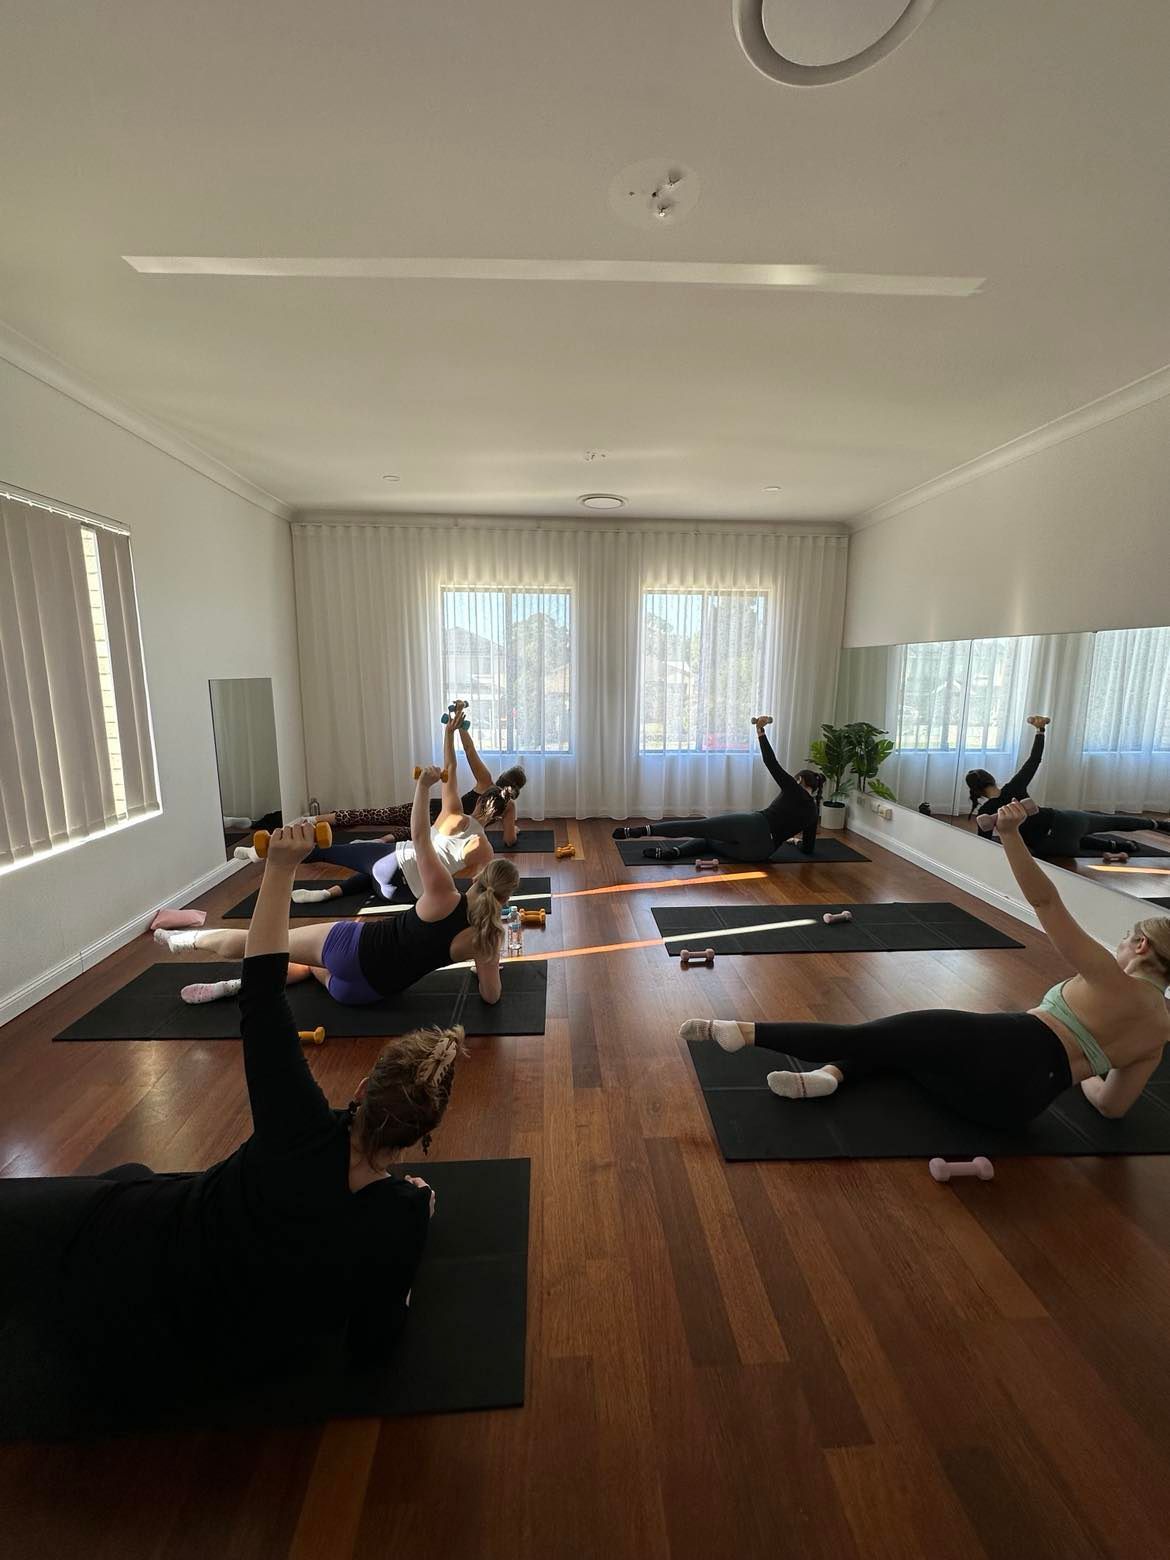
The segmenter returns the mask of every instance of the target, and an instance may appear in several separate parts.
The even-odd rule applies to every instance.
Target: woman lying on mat
[[[151,1403],[170,1402],[179,1370],[197,1385],[211,1372],[229,1378],[305,1359],[305,1342],[343,1334],[358,1364],[384,1359],[402,1321],[435,1201],[425,1181],[391,1174],[400,1152],[421,1142],[424,1153],[448,1106],[463,1030],[419,1030],[387,1041],[345,1111],[332,1110],[306,1063],[284,990],[289,961],[288,886],[311,841],[311,830],[299,826],[274,832],[254,916],[246,936],[239,994],[244,1069],[253,1129],[247,1140],[223,1161],[200,1173],[158,1175],[140,1164],[123,1165],[100,1176],[0,1181],[0,1249],[5,1320],[44,1318],[56,1345],[63,1340],[106,1377],[117,1402],[136,1363],[151,1380]]]
[[[1026,811],[1014,801],[1000,810],[996,822],[1015,879],[1052,943],[1078,973],[1048,991],[1037,1006],[1023,1013],[979,1013],[950,1010],[915,1011],[856,1025],[689,1020],[679,1032],[684,1040],[714,1039],[727,1051],[753,1043],[818,1065],[810,1072],[775,1071],[767,1075],[770,1089],[794,1100],[832,1095],[842,1083],[879,1071],[903,1072],[956,1112],[989,1127],[1018,1127],[1037,1116],[1074,1083],[1104,1117],[1122,1117],[1136,1101],[1158,1065],[1170,1034],[1170,1017],[1163,992],[1170,982],[1170,917],[1154,917],[1137,922],[1112,955],[1080,927],[1062,903],[1055,885],[1035,862],[1019,835]]]
[[[475,782],[473,787],[460,797],[461,811],[489,828],[499,823],[505,848],[514,848],[517,842],[517,797],[526,784],[526,773],[522,767],[514,766],[502,771],[495,780],[479,755],[469,731],[462,730],[462,717],[468,706],[464,701],[457,701],[446,731],[453,732],[458,723],[461,743]],[[389,831],[381,837],[384,842],[391,843],[409,837],[411,802],[383,808],[342,809],[320,815],[337,829],[381,827]],[[445,756],[444,765],[453,774],[453,763],[448,765]]]
[[[519,885],[519,872],[513,863],[495,858],[478,874],[467,893],[460,893],[435,848],[429,825],[428,793],[440,776],[436,767],[422,769],[416,789],[412,823],[414,854],[421,890],[416,903],[402,910],[358,920],[318,923],[289,932],[289,981],[316,977],[335,1000],[348,1005],[370,1004],[403,991],[437,968],[470,960],[475,964],[481,997],[488,1003],[498,1002],[501,992],[499,965],[503,936],[501,909]],[[197,930],[155,931],[155,939],[172,951],[198,950],[226,960],[238,959],[245,952],[245,932],[203,928]],[[238,978],[183,988],[183,1000],[194,1003],[235,995],[241,988]],[[312,840],[311,825],[299,825],[281,834],[296,839],[295,863],[307,858]],[[293,873],[281,872],[286,892],[292,889]],[[272,845],[270,841],[264,883],[272,871]]]
[[[1064,858],[1094,848],[1089,836],[1112,830],[1150,829],[1170,833],[1170,821],[1125,814],[1114,814],[1039,806],[1028,796],[1028,788],[1042,761],[1048,716],[1031,715],[1027,723],[1037,729],[1030,755],[1018,771],[1001,789],[987,769],[972,769],[964,776],[971,800],[971,813],[981,838],[994,840],[998,808],[1009,802],[1022,802],[1027,814],[1019,830],[1020,838],[1033,854]],[[1116,849],[1133,849],[1132,842],[1110,841]]]
[[[814,850],[824,776],[814,770],[802,769],[794,777],[781,767],[765,734],[765,727],[772,722],[772,716],[758,716],[753,719],[764,764],[780,789],[775,799],[764,810],[746,813],[730,813],[702,819],[660,820],[651,824],[616,828],[612,833],[615,840],[655,835],[684,841],[680,845],[646,847],[641,854],[647,859],[668,860],[697,857],[713,853],[741,862],[766,862],[779,846],[799,835],[798,850],[807,855]]]
[[[311,863],[327,863],[348,868],[353,875],[343,883],[324,889],[293,889],[293,900],[302,903],[318,903],[361,892],[391,899],[404,885],[417,900],[423,893],[422,876],[413,842],[380,840],[343,842],[335,839],[328,847],[315,848],[306,859]],[[493,858],[494,852],[486,837],[484,822],[492,823],[503,817],[506,803],[501,793],[493,792],[479,799],[476,813],[466,814],[458,790],[453,726],[445,727],[443,766],[446,774],[438,813],[430,828],[434,851],[452,876],[478,874]],[[247,857],[258,859],[251,850]]]

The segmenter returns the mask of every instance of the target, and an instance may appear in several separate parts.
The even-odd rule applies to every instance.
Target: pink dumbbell
[[[694,863],[696,871],[709,870],[718,870],[720,863],[719,858],[697,858]]]
[[[710,948],[701,951],[684,949],[680,953],[680,967],[685,970],[692,964],[698,964],[713,968],[715,960],[715,951]]]
[[[940,1158],[932,1158],[929,1162],[929,1172],[937,1182],[945,1183],[954,1177],[976,1177],[985,1181],[994,1178],[994,1169],[991,1163],[986,1157],[979,1156],[968,1162],[948,1162]]]
[[[851,922],[853,918],[851,912],[847,910],[843,910],[838,912],[825,912],[822,918],[824,924],[832,924],[844,922]]]
[[[1124,852],[1107,852],[1103,853],[1102,860],[1104,864],[1127,864],[1129,859],[1128,853]]]

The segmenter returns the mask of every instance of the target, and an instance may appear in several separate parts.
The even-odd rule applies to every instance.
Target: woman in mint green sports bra
[[[999,810],[995,825],[1016,880],[1052,943],[1078,973],[1051,989],[1037,1007],[1022,1013],[977,1013],[951,1009],[911,1012],[856,1025],[688,1020],[679,1033],[684,1040],[712,1039],[729,1051],[754,1043],[815,1065],[810,1071],[776,1071],[767,1076],[773,1092],[791,1100],[823,1097],[871,1072],[894,1070],[907,1074],[958,1113],[991,1127],[1018,1127],[1042,1113],[1057,1096],[1076,1083],[1102,1116],[1122,1117],[1136,1101],[1158,1065],[1170,1034],[1170,1014],[1164,994],[1170,982],[1170,917],[1155,917],[1138,922],[1112,955],[1080,927],[1063,904],[1054,883],[1033,858],[1018,832],[1027,810],[1014,801]]]

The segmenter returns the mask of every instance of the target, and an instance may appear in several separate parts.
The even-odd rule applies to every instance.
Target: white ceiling
[[[871,72],[836,86],[793,90],[765,81],[738,51],[724,0],[515,0],[439,5],[367,0],[45,0],[5,11],[0,141],[0,317],[118,397],[161,421],[294,507],[500,514],[577,514],[576,495],[601,489],[628,494],[630,516],[832,520],[857,514],[1170,361],[1170,150],[1166,87],[1170,10],[1163,0],[942,0],[917,34]],[[671,261],[823,265],[829,272],[987,278],[974,297],[880,296],[645,283],[139,275],[123,255]],[[608,187],[620,169],[657,156],[695,171],[702,196],[678,225],[640,230],[612,214]],[[787,2],[767,12],[774,39]]]

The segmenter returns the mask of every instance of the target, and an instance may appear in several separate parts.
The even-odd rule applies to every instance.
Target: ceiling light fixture
[[[910,0],[892,25],[875,41],[849,58],[818,65],[800,64],[781,53],[774,47],[764,24],[765,0],[732,0],[734,32],[741,48],[753,66],[771,80],[791,86],[816,86],[836,83],[853,78],[879,62],[905,42],[926,19],[936,4],[936,0]]]
[[[580,495],[577,501],[584,507],[594,510],[616,510],[624,507],[627,501],[622,495],[602,493]]]
[[[387,473],[383,475],[382,480],[389,482],[398,482],[400,479],[399,475]]]
[[[780,485],[776,484],[764,486],[763,491],[767,493],[778,493],[783,490]]]

